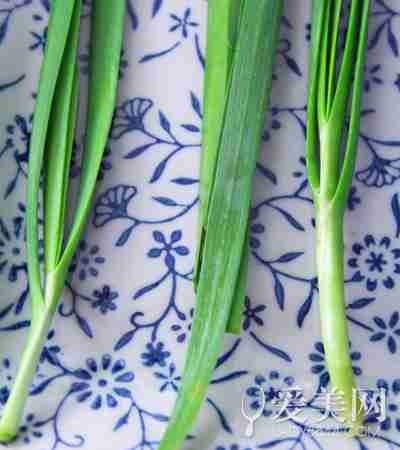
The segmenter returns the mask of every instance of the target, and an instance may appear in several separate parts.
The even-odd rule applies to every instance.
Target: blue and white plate
[[[100,450],[156,449],[177,395],[190,331],[194,302],[191,277],[194,258],[197,209],[207,2],[203,0],[129,0],[118,103],[88,229],[73,264],[63,299],[44,350],[19,437],[9,448],[40,450],[62,450],[72,448]],[[373,392],[384,392],[387,403],[383,416],[370,425],[374,438],[346,438],[335,420],[323,418],[316,406],[308,403],[281,411],[285,405],[271,400],[277,392],[300,391],[306,395],[321,394],[329,384],[319,330],[317,285],[315,275],[313,209],[305,174],[304,153],[310,1],[287,1],[282,24],[270,112],[266,122],[263,148],[256,175],[251,230],[251,264],[242,336],[227,336],[201,415],[185,448],[196,450],[245,450],[400,449],[400,298],[400,195],[398,190],[400,174],[400,6],[397,0],[372,1],[358,162],[346,216],[346,287],[353,367],[360,386]],[[0,0],[0,332],[0,404],[5,405],[12,385],[30,317],[24,243],[25,188],[28,148],[35,94],[46,35],[50,0]],[[84,84],[87,79],[90,1],[86,1],[79,63]],[[72,176],[78,178],[82,129],[78,133]],[[246,417],[257,417],[251,437]],[[262,390],[268,400],[262,405]]]

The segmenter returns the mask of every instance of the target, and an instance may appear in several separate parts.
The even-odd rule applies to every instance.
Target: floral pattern
[[[389,399],[388,408],[387,407],[388,414],[384,421],[379,425],[382,430],[387,431],[393,427],[398,431],[400,431],[400,423],[398,399],[398,395],[400,392],[400,379],[394,379],[393,381],[389,382],[383,379],[379,379],[377,382],[377,389],[384,389]]]
[[[192,282],[196,232],[203,109],[202,90],[205,62],[206,0],[127,0],[126,33],[120,68],[120,91],[88,227],[70,269],[63,297],[42,353],[19,436],[12,447],[34,450],[60,450],[66,448],[156,450],[179,389],[195,306]],[[307,183],[304,153],[306,126],[307,55],[310,35],[309,0],[285,3],[270,108],[263,135],[263,146],[257,166],[249,228],[249,273],[241,336],[226,336],[201,415],[184,448],[218,450],[293,449],[314,450],[346,449],[375,450],[400,448],[400,382],[397,375],[400,330],[398,297],[400,266],[400,135],[398,130],[400,79],[400,7],[395,0],[372,0],[357,169],[349,196],[345,228],[346,297],[353,370],[360,385],[369,389],[384,389],[387,394],[386,419],[374,425],[372,437],[346,438],[343,427],[335,428],[331,419],[314,433],[291,408],[275,424],[270,402],[285,390],[312,389],[303,407],[318,417],[325,412],[316,399],[330,384],[318,322],[318,291],[313,252],[315,222],[312,200]],[[38,74],[47,36],[50,0],[0,0],[0,51],[8,62],[0,79],[1,112],[0,117],[0,331],[3,345],[0,360],[0,413],[10,394],[30,319],[25,246],[25,194],[30,135]],[[241,412],[242,398],[254,412],[260,404],[261,391],[267,400],[252,437],[244,435],[247,423]],[[79,121],[71,174],[74,189],[79,177],[83,118]],[[89,53],[87,37],[82,40],[78,62],[82,78],[87,76]],[[83,0],[82,27],[87,27],[91,1]]]
[[[74,388],[75,392],[79,392],[76,400],[81,403],[88,401],[93,410],[101,409],[103,405],[114,409],[118,404],[118,397],[125,397],[130,395],[129,391],[125,386],[126,383],[131,383],[134,379],[134,372],[126,370],[126,362],[122,359],[113,362],[111,355],[103,355],[99,364],[93,357],[86,360],[86,368],[77,370],[76,375],[84,382],[78,382]]]
[[[400,265],[397,261],[400,256],[400,249],[396,248],[391,248],[392,243],[388,235],[381,238],[376,238],[372,235],[366,235],[362,243],[355,243],[352,248],[355,256],[348,259],[348,264],[351,268],[358,269],[355,274],[358,279],[366,281],[366,286],[367,290],[372,292],[376,290],[379,283],[387,289],[393,289],[395,286],[395,278],[400,272]]]

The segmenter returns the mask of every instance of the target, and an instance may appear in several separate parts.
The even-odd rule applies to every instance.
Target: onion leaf
[[[207,43],[207,59],[204,84],[204,116],[202,126],[202,152],[200,174],[200,202],[198,232],[198,243],[196,256],[195,271],[193,277],[196,290],[200,274],[205,235],[207,228],[209,206],[212,194],[218,157],[219,146],[223,124],[232,65],[232,61],[240,17],[240,13],[242,0],[220,0],[219,2],[211,1],[208,4]]]
[[[224,122],[218,152],[218,159],[209,209],[202,261],[198,284],[196,308],[182,382],[173,413],[158,450],[179,449],[192,427],[204,398],[222,346],[222,341],[230,314],[247,234],[253,177],[259,152],[272,79],[272,71],[283,2],[275,0],[243,0],[240,24],[234,52]],[[214,3],[220,5],[219,0],[212,0],[208,4]]]
[[[358,397],[354,403],[355,382],[349,350],[349,341],[345,307],[343,222],[347,199],[351,185],[355,167],[358,140],[369,8],[371,3],[367,0],[351,0],[343,55],[339,55],[339,38],[342,1],[332,0],[314,0],[312,5],[312,40],[310,58],[310,71],[307,124],[307,164],[309,180],[313,194],[316,212],[316,229],[317,241],[316,246],[322,335],[325,351],[325,358],[333,388],[341,395],[344,402],[344,408],[341,412],[353,435],[362,432],[363,412]],[[350,107],[350,122],[347,121],[347,112]]]
[[[54,1],[51,8],[46,47],[41,73],[32,129],[28,169],[27,204],[27,240],[28,272],[32,310],[31,327],[15,382],[0,421],[0,442],[8,442],[17,435],[26,402],[41,352],[63,289],[69,265],[78,245],[90,209],[91,201],[114,110],[122,44],[125,2],[107,2],[96,0],[92,1],[92,22],[90,64],[88,117],[86,127],[85,150],[80,182],[81,189],[71,232],[66,239],[65,219],[69,186],[69,175],[76,120],[78,112],[79,80],[77,57],[82,1],[78,0]],[[38,207],[43,174],[44,232],[44,272],[42,278],[39,252],[39,230]]]
[[[214,181],[218,163],[219,147],[224,120],[230,80],[232,69],[232,63],[240,22],[243,0],[220,0],[220,2],[210,1],[208,5],[207,48],[207,60],[204,87],[204,115],[202,127],[202,153],[200,175],[200,202],[196,259],[193,280],[196,291],[200,274],[203,256],[205,237],[207,232],[209,208],[214,186]],[[229,333],[240,334],[246,289],[248,258],[248,245],[243,251],[241,269],[236,282],[237,288],[226,330]]]

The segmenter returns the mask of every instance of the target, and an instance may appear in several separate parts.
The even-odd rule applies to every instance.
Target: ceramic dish
[[[20,435],[9,448],[39,450],[78,448],[89,450],[156,449],[177,395],[193,313],[194,297],[190,278],[194,257],[202,110],[202,87],[207,3],[202,0],[129,0],[118,104],[88,230],[74,261],[63,300],[44,349]],[[400,196],[397,189],[400,176],[400,49],[400,6],[396,0],[376,0],[372,2],[358,166],[346,213],[346,285],[352,357],[360,387],[384,390],[387,395],[386,416],[374,426],[374,438],[350,439],[335,430],[332,420],[313,433],[306,429],[301,421],[316,412],[300,405],[290,417],[273,418],[280,409],[268,401],[260,411],[260,394],[297,388],[311,395],[329,384],[319,332],[318,299],[313,252],[313,211],[304,167],[306,91],[310,1],[287,0],[277,59],[270,114],[267,119],[262,152],[255,180],[254,211],[251,226],[251,263],[242,336],[228,336],[202,412],[186,448],[196,450],[251,450],[265,447],[278,450],[351,449],[392,449],[400,447],[400,330],[398,289],[400,285]],[[30,315],[24,247],[24,214],[27,154],[36,86],[45,42],[49,0],[0,0],[0,217],[0,405],[5,403],[13,380]],[[81,80],[86,81],[88,34],[83,33],[80,57]],[[243,399],[247,416],[261,412],[251,436],[246,436],[249,423],[242,411]],[[79,132],[72,176],[79,174]],[[84,27],[88,27],[90,2],[86,2]]]

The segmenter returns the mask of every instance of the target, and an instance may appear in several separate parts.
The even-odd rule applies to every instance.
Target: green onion
[[[311,46],[307,130],[307,164],[310,184],[313,194],[316,212],[317,241],[316,246],[319,287],[321,323],[326,362],[333,387],[341,394],[344,401],[343,415],[354,434],[360,433],[363,419],[363,414],[358,398],[354,406],[353,399],[355,384],[349,352],[349,343],[346,317],[344,283],[344,263],[343,219],[349,191],[355,167],[358,139],[369,6],[369,0],[352,0],[350,9],[343,57],[339,53],[339,40],[342,0],[314,0],[312,8],[312,41]],[[347,113],[350,103],[350,118],[347,129]]]
[[[203,256],[209,208],[212,195],[219,151],[219,146],[224,119],[225,110],[228,94],[232,62],[239,26],[242,0],[220,0],[220,2],[210,1],[208,5],[207,48],[207,60],[204,87],[204,115],[202,127],[202,152],[200,176],[200,202],[196,261],[193,279],[196,291],[198,284]],[[238,286],[232,308],[231,316],[227,326],[227,332],[239,334],[241,329],[242,314],[245,295],[247,272],[247,250],[243,256],[243,268],[240,272],[237,282]]]
[[[80,188],[71,231],[67,237],[65,227],[65,215],[69,185],[69,170],[78,108],[79,84],[77,57],[81,7],[81,0],[53,1],[48,30],[46,50],[41,72],[32,130],[28,171],[27,208],[27,239],[28,271],[32,309],[31,327],[13,389],[0,420],[0,441],[5,442],[14,438],[17,434],[25,405],[43,346],[63,289],[69,265],[77,247],[87,219],[103,153],[107,140],[116,98],[125,9],[125,2],[107,2],[96,0],[92,1],[92,20],[88,109],[84,156],[80,182]],[[43,178],[44,222],[44,244],[45,264],[42,284],[39,254],[39,238],[38,203],[42,174]]]
[[[239,30],[234,50],[231,71],[229,77],[226,103],[211,196],[208,209],[207,226],[203,245],[201,267],[198,277],[197,301],[184,372],[178,398],[167,429],[158,450],[179,449],[193,425],[204,398],[222,346],[222,342],[234,299],[243,253],[246,245],[253,177],[261,143],[261,138],[271,85],[273,64],[283,0],[242,0]],[[217,17],[227,20],[226,11],[227,4],[218,0],[209,0],[209,6]],[[212,54],[214,45],[219,45],[217,38],[208,40],[208,54]],[[205,86],[206,102],[215,102],[214,98],[206,94],[210,91]],[[237,3],[229,2],[230,8],[237,8]],[[211,106],[205,105],[205,112],[210,111]],[[221,23],[222,29],[227,30],[226,23]],[[216,101],[225,101],[223,96]],[[224,70],[221,76],[226,77]]]

